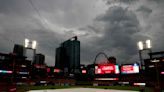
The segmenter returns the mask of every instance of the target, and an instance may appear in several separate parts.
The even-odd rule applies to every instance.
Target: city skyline
[[[164,45],[162,40],[161,40],[164,35],[163,27],[164,25],[164,18],[163,14],[164,2],[163,0],[88,0],[53,0],[4,0],[0,0],[0,45],[0,52],[5,53],[9,53],[13,50],[14,44],[23,44],[26,37],[32,40],[36,40],[38,42],[37,49],[37,53],[43,53],[45,56],[45,60],[48,65],[55,65],[55,50],[60,44],[62,42],[76,35],[77,35],[81,44],[81,64],[92,64],[97,53],[101,52],[105,52],[109,56],[114,56],[117,58],[117,62],[120,63],[134,62],[139,61],[137,42],[141,40],[151,39],[153,44],[153,51],[159,51],[164,50]]]

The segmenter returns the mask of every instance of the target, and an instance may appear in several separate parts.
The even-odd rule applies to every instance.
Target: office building
[[[63,62],[66,61],[65,55],[66,57],[65,52],[65,51],[63,47],[58,47],[56,50],[56,57],[55,68],[62,69],[63,71],[64,67],[66,67],[68,64],[68,62]]]
[[[45,63],[45,55],[44,55],[40,53],[41,54],[36,54],[35,57],[33,64],[35,64],[44,65]]]
[[[19,56],[24,56],[24,53],[25,49],[23,45],[21,45],[15,44],[14,46],[13,53]]]
[[[56,62],[55,67],[57,67],[64,70],[64,72],[75,73],[79,73],[80,71],[79,72],[80,66],[80,41],[77,40],[77,37],[74,37],[62,43],[60,47],[56,49]]]

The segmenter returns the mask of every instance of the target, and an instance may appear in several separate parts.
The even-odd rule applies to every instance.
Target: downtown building
[[[76,36],[72,38],[62,43],[61,42],[60,48],[59,46],[56,50],[56,59],[55,68],[61,69],[64,73],[80,73],[80,41],[78,41]]]
[[[18,56],[25,56],[25,47],[23,45],[15,44],[13,49],[13,53],[17,55]]]
[[[38,54],[35,54],[33,64],[32,62],[32,67],[31,76],[33,81],[37,82],[41,80],[42,79],[44,79],[48,76],[46,75],[47,71],[46,68],[47,70],[47,66],[45,62],[45,55],[41,53]]]
[[[44,65],[45,63],[45,55],[44,55],[40,53],[38,54],[36,54],[34,60],[33,64]]]

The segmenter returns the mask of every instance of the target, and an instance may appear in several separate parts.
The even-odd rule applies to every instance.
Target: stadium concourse
[[[53,89],[45,90],[32,90],[27,92],[81,92],[79,91],[88,92],[138,92],[140,91],[136,91],[122,90],[118,90],[104,89],[90,88],[71,88],[67,89],[57,89],[51,90]]]

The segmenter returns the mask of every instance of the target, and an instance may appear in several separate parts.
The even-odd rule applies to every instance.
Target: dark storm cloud
[[[106,22],[105,29],[106,27],[105,37],[111,40],[105,43],[110,43],[108,42],[112,41],[112,47],[110,48],[117,48],[123,51],[123,53],[127,56],[135,55],[136,53],[136,40],[137,39],[133,38],[136,33],[140,31],[139,26],[139,22],[136,16],[132,11],[128,11],[127,9],[123,9],[122,7],[116,7],[111,10],[111,9],[108,10],[105,15],[100,18],[99,20]],[[122,59],[127,59],[124,57],[122,57]]]
[[[60,42],[58,41],[62,39],[64,38],[62,38],[51,31],[46,29],[41,20],[37,19],[37,17],[39,17],[37,13],[33,8],[28,1],[29,0],[1,0],[0,3],[0,34],[1,38],[0,43],[2,44],[0,47],[0,51],[6,53],[11,53],[14,46],[14,44],[20,44],[24,45],[24,39],[27,38],[31,39],[32,40],[37,40],[37,41],[39,44],[37,48],[37,52],[45,54],[47,58],[46,59],[46,63],[47,61],[48,65],[54,65],[55,59],[54,60],[55,54],[55,48],[53,47],[57,47]]]
[[[99,15],[94,21],[94,24],[96,21],[96,24],[100,22],[102,23],[101,28],[96,25],[93,25],[87,26],[87,29],[96,33],[103,34],[103,36],[99,38],[100,37],[90,37],[93,39],[90,43],[91,47],[85,52],[89,51],[93,57],[97,54],[94,53],[104,52],[108,54],[110,56],[114,56],[118,59],[118,63],[126,63],[139,61],[137,43],[139,40],[144,41],[147,39],[151,39],[153,44],[153,50],[155,51],[159,51],[164,50],[164,43],[162,39],[164,35],[163,26],[164,28],[164,19],[163,15],[164,13],[163,8],[163,4],[164,4],[162,0],[156,0],[158,1],[152,0],[136,0],[132,1],[129,3],[128,0],[123,1],[115,0],[109,0],[107,1],[111,1],[106,4],[110,6],[112,5],[112,7],[109,7],[104,14]],[[125,8],[127,7],[122,7],[123,4],[116,4],[120,1],[129,5],[130,3],[131,5],[132,6]],[[85,57],[89,57],[86,55],[82,56]],[[93,49],[91,48],[94,47]]]
[[[106,32],[105,33],[104,39],[109,39],[109,41],[105,41],[104,44],[110,43],[111,46],[109,48],[111,49],[108,49],[107,53],[113,50],[113,49],[117,49],[116,52],[111,53],[113,54],[117,53],[116,56],[119,60],[120,62],[125,61],[129,59],[131,59],[131,60],[127,62],[134,62],[135,59],[137,61],[136,57],[137,55],[137,47],[136,43],[140,40],[142,40],[151,39],[154,47],[152,48],[158,51],[163,50],[163,43],[161,38],[163,38],[163,24],[164,26],[163,16],[161,16],[164,12],[163,10],[162,12],[162,7],[163,1],[157,0],[158,1],[153,1],[157,3],[156,4],[149,5],[151,3],[147,1],[146,0],[143,4],[142,1],[138,2],[142,5],[140,6],[139,6],[136,12],[131,10],[127,8],[123,8],[121,7],[115,6],[109,9],[108,10],[104,15],[98,17],[97,20],[99,21],[103,21],[106,23],[105,28]],[[140,16],[136,13],[139,12],[140,12]],[[155,7],[156,5],[160,7]],[[134,60],[130,58],[135,58]]]
[[[46,55],[46,61],[48,64],[49,65],[53,66],[55,61],[54,56],[55,58],[55,46],[56,48],[62,39],[63,41],[63,38],[51,31],[46,29],[41,21],[35,17],[39,17],[37,13],[33,8],[28,1],[29,0],[0,0],[0,41],[1,45],[0,46],[0,52],[7,53],[11,53],[14,46],[14,44],[24,44],[24,39],[27,38],[31,39],[32,40],[37,40],[37,41],[39,44],[37,48],[37,52],[40,53],[42,53]]]
[[[100,46],[100,48],[98,48],[94,51],[99,51],[99,52],[103,51],[107,53],[108,53],[108,55],[114,56],[118,58],[118,63],[126,63],[123,61],[125,61],[131,58],[137,54],[136,42],[139,40],[138,37],[142,38],[146,38],[146,35],[145,37],[141,35],[137,34],[141,31],[140,26],[139,19],[138,21],[137,17],[134,12],[127,9],[119,6],[114,6],[116,7],[109,8],[106,12],[106,13],[97,17],[95,21],[104,22],[104,29],[105,27],[104,35],[103,37],[97,40],[96,40],[95,44],[97,44],[94,46]],[[93,27],[88,27],[95,31],[97,30]],[[136,62],[134,61],[128,61],[131,62]]]

